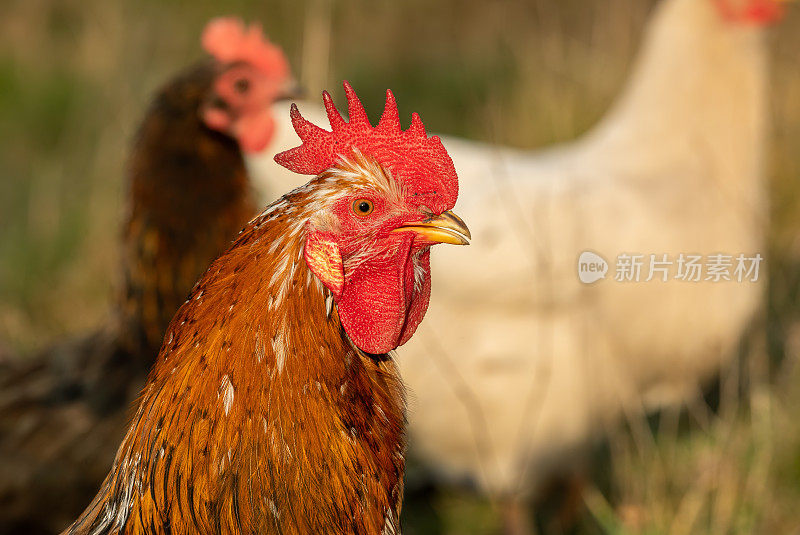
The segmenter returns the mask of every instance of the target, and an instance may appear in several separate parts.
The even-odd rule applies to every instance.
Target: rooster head
[[[759,26],[767,25],[778,21],[782,19],[784,14],[784,4],[791,0],[714,0],[715,3],[723,19],[730,22]]]
[[[362,351],[377,354],[386,353],[407,341],[413,334],[427,310],[431,290],[430,247],[436,243],[468,244],[469,232],[463,221],[451,212],[458,196],[458,180],[453,163],[438,136],[428,137],[418,115],[414,114],[409,129],[402,131],[394,96],[387,90],[385,110],[377,126],[371,125],[361,103],[349,84],[345,81],[349,120],[343,120],[327,91],[322,94],[332,131],[325,130],[305,120],[293,104],[290,119],[303,144],[274,156],[277,163],[297,173],[317,175],[312,204],[314,212],[306,224],[304,255],[307,265],[332,294],[342,324],[351,341]]]
[[[202,35],[202,46],[218,63],[218,72],[212,84],[212,88],[201,109],[201,118],[209,128],[222,132],[236,139],[245,152],[257,152],[263,150],[271,139],[274,129],[274,122],[269,106],[276,100],[290,96],[294,83],[291,77],[287,59],[281,48],[267,41],[257,23],[246,27],[241,20],[233,18],[216,18],[207,24]]]

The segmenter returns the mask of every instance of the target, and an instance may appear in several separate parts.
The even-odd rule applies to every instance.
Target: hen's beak
[[[470,232],[463,220],[451,211],[446,211],[440,215],[432,217],[422,222],[413,222],[395,229],[393,232],[413,232],[423,239],[430,242],[437,243],[445,243],[457,245],[469,245],[468,239],[471,238]]]

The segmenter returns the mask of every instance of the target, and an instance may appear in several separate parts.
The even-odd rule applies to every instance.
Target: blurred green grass
[[[229,2],[197,1],[6,0],[0,7],[0,345],[23,354],[60,335],[95,325],[106,313],[116,279],[118,224],[122,216],[122,183],[126,151],[149,96],[172,73],[202,56],[197,38],[209,17],[231,13],[262,22],[270,38],[284,46],[293,65],[302,65],[303,30],[310,2],[237,0]],[[569,139],[586,130],[602,115],[624,81],[653,0],[596,0],[459,2],[455,0],[339,0],[332,7],[331,68],[324,85],[335,88],[346,77],[358,89],[371,116],[379,116],[385,87],[395,90],[404,119],[417,110],[432,130],[521,147],[534,147]],[[716,415],[699,406],[689,425],[666,425],[670,417],[679,422],[687,416],[662,415],[659,423],[631,422],[608,441],[608,451],[584,497],[587,507],[571,530],[584,533],[787,533],[800,528],[800,439],[798,373],[794,364],[800,345],[797,323],[800,269],[800,12],[798,8],[770,35],[773,81],[771,96],[773,134],[769,162],[772,215],[769,239],[770,282],[766,316],[767,343],[756,347],[754,360],[767,366],[771,378],[726,401],[731,408]],[[446,491],[406,516],[406,533],[493,533],[499,528],[497,514],[485,501],[467,494]]]

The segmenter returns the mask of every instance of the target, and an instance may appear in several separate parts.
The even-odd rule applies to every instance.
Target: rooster
[[[120,300],[107,323],[90,334],[59,343],[21,363],[4,363],[0,384],[0,532],[54,533],[77,515],[93,495],[105,475],[124,432],[130,406],[158,352],[168,322],[211,261],[224,251],[247,221],[257,213],[242,152],[262,150],[275,130],[270,104],[291,88],[288,64],[281,50],[264,39],[258,27],[245,28],[239,21],[218,18],[205,28],[202,41],[211,58],[178,75],[157,93],[141,125],[131,153],[128,173],[127,216],[123,229],[123,282]]]
[[[425,314],[431,290],[430,247],[438,243],[466,244],[469,233],[463,222],[451,212],[459,191],[454,165],[437,136],[429,138],[416,113],[408,130],[402,132],[393,95],[387,90],[385,110],[377,126],[372,128],[357,96],[345,81],[350,122],[344,122],[327,92],[322,95],[332,131],[327,131],[304,119],[293,105],[290,118],[303,144],[274,157],[279,164],[297,173],[316,175],[309,183],[283,196],[247,225],[229,250],[212,264],[173,319],[131,425],[105,483],[84,513],[65,534],[156,533],[291,533],[361,534],[398,533],[404,466],[404,394],[391,351],[409,340]]]
[[[742,333],[760,307],[764,269],[758,282],[652,282],[628,283],[614,282],[616,256],[621,253],[668,254],[674,262],[681,253],[752,255],[764,251],[767,212],[763,164],[767,122],[765,93],[767,80],[762,28],[779,19],[783,8],[775,0],[665,0],[656,8],[630,81],[608,115],[580,140],[544,151],[523,151],[443,136],[442,141],[454,159],[464,191],[459,203],[476,236],[470,250],[456,256],[445,250],[435,259],[440,269],[458,273],[438,285],[425,326],[402,351],[399,364],[410,393],[409,449],[443,482],[470,481],[492,497],[508,503],[509,517],[520,511],[517,501],[536,492],[549,477],[579,467],[582,447],[625,414],[636,414],[645,408],[674,404],[698,393],[698,384],[713,375],[734,353]],[[577,259],[586,250],[600,253],[610,265],[605,280],[588,286],[578,282]],[[261,160],[250,162],[262,197],[289,185],[294,178]],[[275,143],[285,138],[288,125],[277,125]],[[303,113],[319,112],[304,104]]]

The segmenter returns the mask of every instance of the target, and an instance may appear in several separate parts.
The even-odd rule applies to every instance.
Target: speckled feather
[[[404,462],[404,402],[402,386],[391,355],[366,355],[351,343],[325,290],[303,260],[305,233],[319,206],[334,202],[339,194],[358,187],[382,187],[382,182],[355,172],[331,171],[277,201],[248,225],[230,250],[213,264],[170,324],[159,359],[142,396],[140,408],[120,448],[112,470],[92,504],[67,533],[73,534],[136,533],[391,533],[398,532]]]

